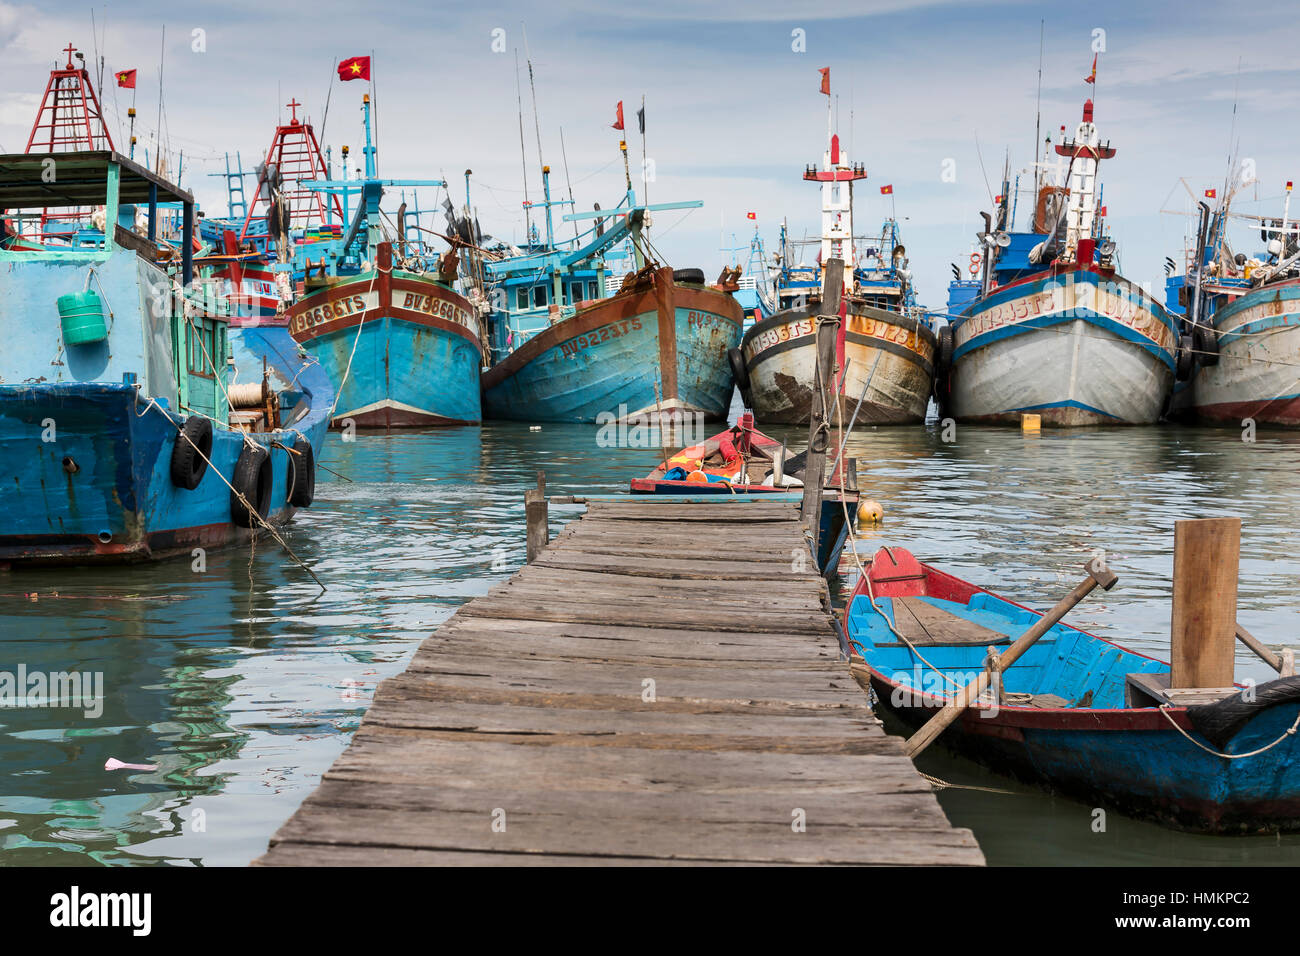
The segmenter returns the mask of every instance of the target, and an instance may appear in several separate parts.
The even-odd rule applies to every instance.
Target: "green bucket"
[[[108,336],[102,299],[93,289],[78,293],[72,293],[60,296],[56,302],[61,322],[63,339],[66,345],[85,345],[104,341]]]

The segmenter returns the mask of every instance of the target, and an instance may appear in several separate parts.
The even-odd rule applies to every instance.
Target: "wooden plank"
[[[893,598],[893,605],[897,615],[895,624],[899,631],[912,642],[919,645],[957,645],[974,644],[984,646],[1011,643],[1011,637],[970,621],[915,597]]]
[[[1176,520],[1171,629],[1171,685],[1180,688],[1214,688],[1233,685],[1241,521],[1238,517]]]
[[[362,725],[317,789],[278,832],[258,865],[328,866],[370,865],[982,864],[983,858],[969,831],[951,828],[929,785],[902,754],[902,740],[886,735],[842,661],[825,581],[786,556],[805,545],[796,506],[601,502],[554,538],[521,573],[463,606],[420,646],[403,673],[381,682]]]

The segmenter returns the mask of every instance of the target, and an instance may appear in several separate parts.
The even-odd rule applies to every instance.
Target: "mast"
[[[839,138],[833,127],[833,119],[828,96],[828,139],[821,170],[809,165],[803,173],[803,180],[822,183],[822,226],[820,260],[823,266],[831,257],[844,261],[844,281],[846,290],[851,287],[856,261],[853,239],[853,183],[868,178],[864,165],[851,163],[846,151],[841,148]]]
[[[1074,140],[1055,146],[1056,154],[1070,157],[1068,196],[1066,245],[1060,258],[1064,261],[1091,263],[1092,236],[1096,209],[1097,177],[1100,160],[1113,157],[1117,152],[1113,147],[1100,145],[1099,133],[1093,121],[1093,101],[1090,97],[1084,104],[1081,122],[1077,126]],[[1084,246],[1084,256],[1080,256],[1080,245]]]

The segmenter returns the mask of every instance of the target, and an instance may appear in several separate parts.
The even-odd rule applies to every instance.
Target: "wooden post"
[[[810,418],[809,441],[804,473],[804,492],[801,510],[803,526],[811,538],[811,548],[815,556],[818,552],[822,495],[825,479],[826,455],[830,433],[823,427],[827,414],[829,393],[834,381],[835,348],[840,306],[843,290],[843,260],[832,258],[825,262],[823,268],[824,284],[818,326],[815,334],[817,361]]]
[[[1175,689],[1230,687],[1233,683],[1241,520],[1234,517],[1184,520],[1175,522],[1171,639],[1172,644],[1170,686]]]
[[[526,533],[526,561],[531,564],[545,548],[549,541],[548,505],[545,493],[545,472],[538,470],[537,475],[537,488],[525,491]]]

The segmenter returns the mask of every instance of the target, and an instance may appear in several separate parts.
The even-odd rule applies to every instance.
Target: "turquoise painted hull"
[[[742,332],[740,307],[727,293],[698,286],[675,285],[669,294],[648,290],[601,301],[540,332],[483,376],[483,407],[489,418],[523,421],[603,423],[649,413],[660,407],[714,421],[726,418],[734,385],[726,351],[739,345]]]
[[[482,356],[469,303],[454,292],[428,279],[400,274],[392,277],[370,273],[301,299],[288,311],[291,332],[339,389],[339,397],[331,419],[335,428],[351,422],[358,427],[394,428],[474,424],[482,419],[479,385]]]

